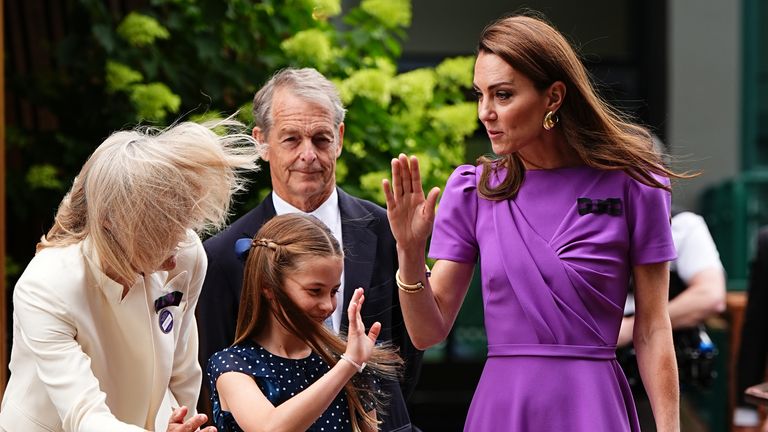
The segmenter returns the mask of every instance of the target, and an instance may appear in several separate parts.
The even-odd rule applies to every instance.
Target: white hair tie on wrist
[[[357,369],[358,373],[362,373],[367,364],[364,362],[361,364],[359,364],[354,361],[345,355],[341,354],[340,358],[350,363],[351,364]]]

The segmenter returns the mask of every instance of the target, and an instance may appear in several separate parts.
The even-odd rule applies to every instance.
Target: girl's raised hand
[[[431,232],[435,214],[435,206],[440,190],[436,187],[431,189],[426,198],[422,188],[418,161],[415,156],[408,157],[404,154],[400,154],[398,158],[391,160],[392,176],[392,183],[385,179],[382,184],[386,199],[387,213],[392,232],[398,244],[406,248],[412,247],[425,248],[427,238]]]
[[[370,357],[375,343],[381,330],[381,323],[375,322],[372,326],[366,336],[364,324],[361,317],[360,311],[365,298],[363,288],[357,288],[354,292],[349,304],[347,313],[349,323],[347,339],[347,347],[344,356],[358,365],[365,363]]]

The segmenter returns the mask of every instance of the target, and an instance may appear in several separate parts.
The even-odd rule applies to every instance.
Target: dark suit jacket
[[[765,381],[766,373],[766,361],[768,357],[768,298],[768,226],[760,229],[757,241],[757,251],[751,265],[748,289],[748,299],[742,331],[738,363],[736,368],[738,377],[737,381],[737,398],[740,405],[745,405],[744,392],[747,387],[758,384]]]
[[[422,352],[414,348],[407,334],[399,304],[398,289],[393,278],[398,266],[394,239],[391,233],[384,209],[370,202],[356,198],[337,187],[342,225],[343,248],[345,253],[344,268],[344,311],[349,303],[355,287],[364,287],[366,298],[361,314],[367,327],[378,320],[383,325],[379,340],[390,341],[400,349],[400,353],[406,362],[404,381],[398,385],[390,382],[386,389],[392,396],[386,413],[380,413],[384,423],[380,427],[382,431],[411,431],[405,399],[410,395],[417,381],[421,364]],[[200,361],[204,371],[208,358],[214,353],[231,345],[234,339],[243,275],[243,263],[235,255],[234,244],[237,239],[244,237],[253,237],[262,225],[276,214],[270,194],[261,204],[234,222],[230,227],[204,242],[209,264],[197,310],[200,339]],[[349,325],[345,312],[342,316],[342,327]]]

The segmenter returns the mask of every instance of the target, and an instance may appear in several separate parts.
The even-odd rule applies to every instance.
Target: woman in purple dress
[[[667,307],[668,263],[675,255],[670,233],[670,177],[684,177],[665,168],[646,130],[625,120],[596,95],[585,68],[562,35],[540,19],[516,15],[490,24],[482,33],[474,72],[479,118],[485,124],[496,158],[482,158],[478,166],[459,166],[448,181],[436,219],[434,209],[440,189],[434,188],[424,197],[416,158],[401,155],[392,161],[392,182],[384,181],[389,219],[397,244],[400,268],[396,276],[406,325],[415,345],[422,350],[445,339],[455,321],[477,263],[481,270],[485,322],[488,339],[488,358],[465,424],[466,431],[639,431],[631,393],[614,355],[630,274],[635,277],[637,309],[634,337],[641,371],[659,431],[679,431],[677,374]],[[435,221],[429,255],[437,260],[429,278],[425,273],[424,249]]]

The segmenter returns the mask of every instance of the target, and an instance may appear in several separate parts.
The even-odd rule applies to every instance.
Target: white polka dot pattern
[[[304,359],[289,359],[273,355],[257,344],[250,342],[245,342],[216,353],[209,360],[207,370],[211,392],[214,422],[220,432],[242,432],[230,412],[222,411],[215,383],[219,376],[227,372],[243,373],[254,378],[258,386],[272,404],[277,406],[299,393],[329,371],[329,366],[314,352]],[[342,390],[330,406],[308,430],[313,432],[320,431],[351,431],[346,396]]]

